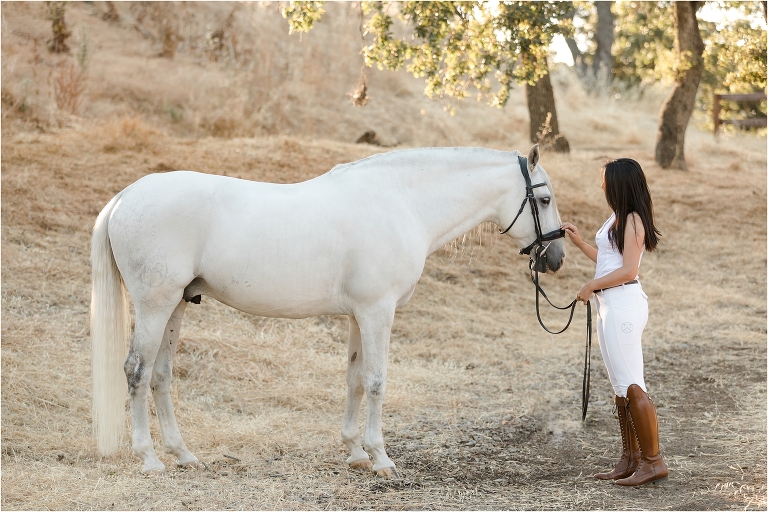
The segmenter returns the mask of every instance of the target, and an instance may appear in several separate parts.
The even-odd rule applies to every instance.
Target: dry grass
[[[761,178],[766,159],[757,140],[714,141],[694,135],[692,150],[704,164],[687,173],[661,171],[651,163],[647,151],[628,152],[645,166],[657,201],[664,242],[660,251],[643,259],[643,278],[653,306],[646,341],[649,381],[659,406],[665,452],[674,474],[669,483],[637,493],[594,483],[587,475],[608,463],[617,447],[606,379],[596,355],[594,400],[586,428],[578,420],[581,331],[550,338],[536,325],[524,263],[506,241],[485,236],[485,249],[468,244],[432,256],[412,302],[397,314],[393,335],[386,421],[388,445],[406,480],[388,485],[344,469],[344,450],[338,438],[344,393],[345,319],[325,318],[294,321],[253,318],[206,299],[186,315],[174,397],[187,442],[212,470],[198,473],[174,471],[154,481],[137,475],[138,465],[126,448],[117,458],[98,459],[90,435],[87,317],[89,228],[97,211],[113,193],[149,171],[188,168],[261,180],[295,181],[314,176],[340,162],[367,156],[369,147],[286,138],[187,141],[166,136],[147,146],[134,123],[124,122],[126,146],[106,153],[111,131],[101,126],[46,135],[6,132],[3,138],[3,503],[5,508],[113,508],[321,508],[625,508],[629,507],[760,508],[765,507],[765,186]],[[595,230],[606,212],[596,183],[599,160],[587,150],[568,157],[543,157],[556,186],[563,217],[578,221],[586,232]],[[583,258],[571,257],[562,275],[547,282],[555,297],[567,298],[592,271]],[[722,169],[738,152],[745,168],[723,177]]]
[[[86,75],[73,63],[69,62],[59,69],[53,79],[53,92],[56,107],[72,114],[77,114],[82,101],[86,86]]]
[[[91,437],[88,321],[90,229],[98,211],[116,192],[147,173],[183,168],[259,180],[295,183],[382,149],[345,143],[371,127],[385,140],[414,146],[468,144],[526,150],[525,106],[517,95],[503,112],[467,103],[451,118],[420,95],[420,84],[396,74],[371,73],[369,106],[354,110],[347,95],[359,77],[359,63],[323,72],[324,61],[311,39],[284,41],[268,7],[253,23],[275,37],[275,45],[252,50],[275,63],[282,44],[288,45],[286,76],[227,65],[225,56],[213,63],[207,53],[178,50],[173,60],[154,58],[161,47],[127,26],[112,31],[83,4],[73,4],[71,25],[92,23],[91,40],[97,49],[89,69],[93,81],[79,116],[37,126],[9,107],[6,97],[20,98],[21,79],[32,76],[31,42],[6,28],[28,33],[43,29],[34,4],[3,4],[2,226],[2,505],[4,509],[501,509],[766,509],[766,154],[764,138],[724,136],[719,140],[691,128],[687,145],[690,173],[663,171],[652,163],[656,117],[663,95],[615,102],[587,97],[563,75],[556,78],[560,123],[574,150],[570,156],[543,155],[543,162],[554,182],[563,219],[577,223],[585,233],[594,232],[608,215],[597,174],[604,158],[629,155],[646,169],[664,236],[659,251],[645,256],[640,274],[651,300],[651,318],[645,338],[646,378],[659,409],[663,449],[671,469],[669,482],[635,491],[592,480],[591,474],[611,463],[619,446],[609,401],[611,392],[599,355],[594,354],[593,399],[586,425],[579,421],[582,332],[577,328],[561,336],[547,336],[536,323],[525,259],[487,227],[430,257],[412,301],[397,314],[393,331],[384,421],[388,451],[405,478],[391,483],[346,470],[339,433],[344,396],[346,320],[338,316],[282,321],[249,316],[205,298],[185,314],[173,396],[185,442],[208,466],[208,471],[176,471],[167,455],[168,474],[157,478],[142,477],[127,444],[116,457],[99,458]],[[563,272],[545,282],[553,297],[564,303],[593,272],[593,265],[572,251]],[[248,72],[276,80],[260,88],[260,114],[243,115],[237,95],[247,98]],[[172,121],[161,107],[186,95],[199,121]],[[226,19],[231,5],[196,4],[203,14]],[[244,53],[248,26],[238,16],[232,28]],[[341,45],[341,20],[321,36]],[[210,137],[215,119],[221,119],[218,135],[257,135],[230,139]],[[546,320],[557,325],[563,319],[547,312]],[[191,21],[178,32],[191,35]],[[122,20],[131,13],[118,3]]]

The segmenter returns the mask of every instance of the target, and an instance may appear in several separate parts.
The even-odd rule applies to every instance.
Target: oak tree
[[[568,16],[572,20],[576,17],[579,21],[579,26],[574,28],[574,32],[579,32],[587,46],[583,50],[579,47],[574,37],[569,37],[565,39],[574,61],[574,67],[586,90],[595,93],[606,93],[610,91],[614,66],[612,49],[615,37],[615,2],[603,1],[591,2],[580,1],[572,2],[573,8],[569,11]]]
[[[699,29],[696,13],[703,3],[680,1],[674,3],[677,67],[674,88],[662,106],[655,150],[655,160],[663,168],[675,168],[687,170],[684,153],[685,132],[695,105],[696,95],[701,80],[704,65],[702,56],[705,48]]]
[[[474,95],[493,106],[502,107],[508,102],[511,88],[516,84],[525,84],[530,118],[530,136],[532,141],[554,146],[555,151],[569,151],[568,142],[559,130],[547,59],[550,44],[556,34],[569,34],[571,24],[566,14],[570,8],[570,2],[509,2],[447,1],[425,2],[410,1],[406,2],[363,2],[361,6],[365,15],[364,27],[371,41],[362,48],[366,65],[392,70],[405,69],[415,77],[425,79],[425,94],[431,98],[452,98],[458,100]],[[321,2],[290,2],[284,13],[293,31],[308,31],[322,16]]]
[[[762,2],[711,2],[724,13],[718,23],[699,20],[697,12],[703,2],[652,2],[632,1],[616,3],[617,17],[616,43],[614,47],[614,79],[627,87],[642,89],[646,85],[658,82],[671,83],[674,88],[662,107],[656,149],[656,161],[663,167],[686,169],[684,154],[684,135],[693,110],[696,106],[710,114],[712,109],[712,95],[716,92],[745,93],[766,90],[766,50],[765,9]],[[764,101],[751,104],[724,102],[721,109],[724,118],[738,113],[738,117],[765,117],[766,105]],[[735,11],[726,16],[725,10]]]

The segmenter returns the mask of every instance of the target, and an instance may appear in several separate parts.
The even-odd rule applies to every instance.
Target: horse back
[[[167,300],[194,281],[201,292],[239,309],[266,316],[295,317],[349,312],[358,301],[373,301],[383,295],[396,295],[417,282],[426,254],[418,228],[400,195],[357,180],[343,180],[327,175],[302,183],[288,185],[256,182],[184,171],[146,176],[125,190],[110,219],[110,236],[116,260],[130,293],[161,295]]]

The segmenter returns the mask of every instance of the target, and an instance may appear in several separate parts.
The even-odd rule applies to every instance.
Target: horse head
[[[529,255],[534,269],[540,272],[556,272],[563,264],[565,257],[564,233],[561,228],[561,221],[551,183],[544,169],[539,164],[540,154],[538,143],[529,150],[527,162],[519,158],[521,166],[520,180],[525,188],[526,195],[521,204],[513,200],[509,201],[505,218],[514,218],[511,225],[501,233],[509,232],[521,248],[521,254]],[[514,195],[519,198],[519,191]]]

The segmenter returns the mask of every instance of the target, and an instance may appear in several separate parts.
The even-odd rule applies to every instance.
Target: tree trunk
[[[107,8],[107,12],[102,15],[102,19],[109,22],[116,23],[120,22],[120,16],[115,5],[113,1],[107,1],[106,4]]]
[[[580,50],[574,38],[570,37],[565,37],[566,43],[572,55],[574,66],[578,76],[582,81],[585,79],[587,72],[587,65],[584,58],[584,54]],[[564,18],[572,22],[576,13],[576,9],[572,6]]]
[[[678,70],[673,90],[662,106],[660,114],[660,121],[655,152],[655,160],[663,168],[673,168],[687,170],[684,155],[684,147],[685,131],[694,107],[696,95],[703,71],[703,57],[704,45],[699,30],[696,12],[703,2],[690,2],[680,1],[674,3],[677,63]]]
[[[46,42],[50,52],[57,53],[69,53],[69,48],[65,40],[71,36],[71,32],[68,28],[65,20],[66,2],[58,1],[46,2],[49,18],[52,22],[52,38]]]
[[[549,73],[547,73],[533,86],[526,84],[526,96],[530,119],[530,138],[532,142],[540,144],[543,148],[552,147],[557,152],[570,152],[569,144],[566,138],[559,133],[559,129],[552,86]]]
[[[597,11],[597,23],[595,33],[596,45],[596,49],[592,65],[592,72],[595,79],[595,84],[598,91],[603,90],[608,92],[612,78],[612,71],[613,59],[611,51],[614,40],[614,25],[615,17],[612,11],[613,2],[607,2],[597,1],[595,3]]]
[[[586,76],[587,72],[587,65],[584,59],[584,55],[579,49],[576,42],[573,38],[567,37],[565,40],[570,51],[574,62],[574,67],[576,71],[579,78],[583,80]]]

